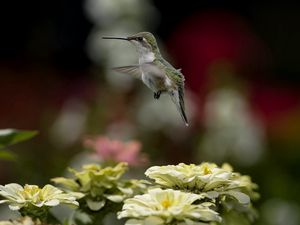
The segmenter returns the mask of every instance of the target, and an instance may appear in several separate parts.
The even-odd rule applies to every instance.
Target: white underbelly
[[[142,80],[148,88],[149,88],[154,92],[155,92],[159,91],[157,82],[149,73],[143,72],[142,75]]]

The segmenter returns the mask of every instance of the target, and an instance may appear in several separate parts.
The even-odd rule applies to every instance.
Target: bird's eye
[[[136,40],[138,41],[142,41],[143,39],[143,37],[137,37]]]

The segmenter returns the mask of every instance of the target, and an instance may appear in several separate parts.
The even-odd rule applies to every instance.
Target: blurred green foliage
[[[12,160],[16,159],[16,155],[14,153],[10,152],[6,149],[12,145],[25,141],[32,138],[33,137],[39,133],[36,131],[19,130],[15,129],[1,129],[0,132],[0,159],[8,160]]]

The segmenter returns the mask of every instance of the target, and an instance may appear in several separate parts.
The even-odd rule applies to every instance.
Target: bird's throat
[[[149,51],[143,51],[139,52],[139,64],[148,63],[150,63],[154,61],[155,59],[155,54],[153,52]]]

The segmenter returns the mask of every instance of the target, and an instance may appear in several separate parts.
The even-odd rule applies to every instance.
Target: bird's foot
[[[154,99],[159,99],[161,94],[161,91],[157,91],[159,92],[154,92]]]

